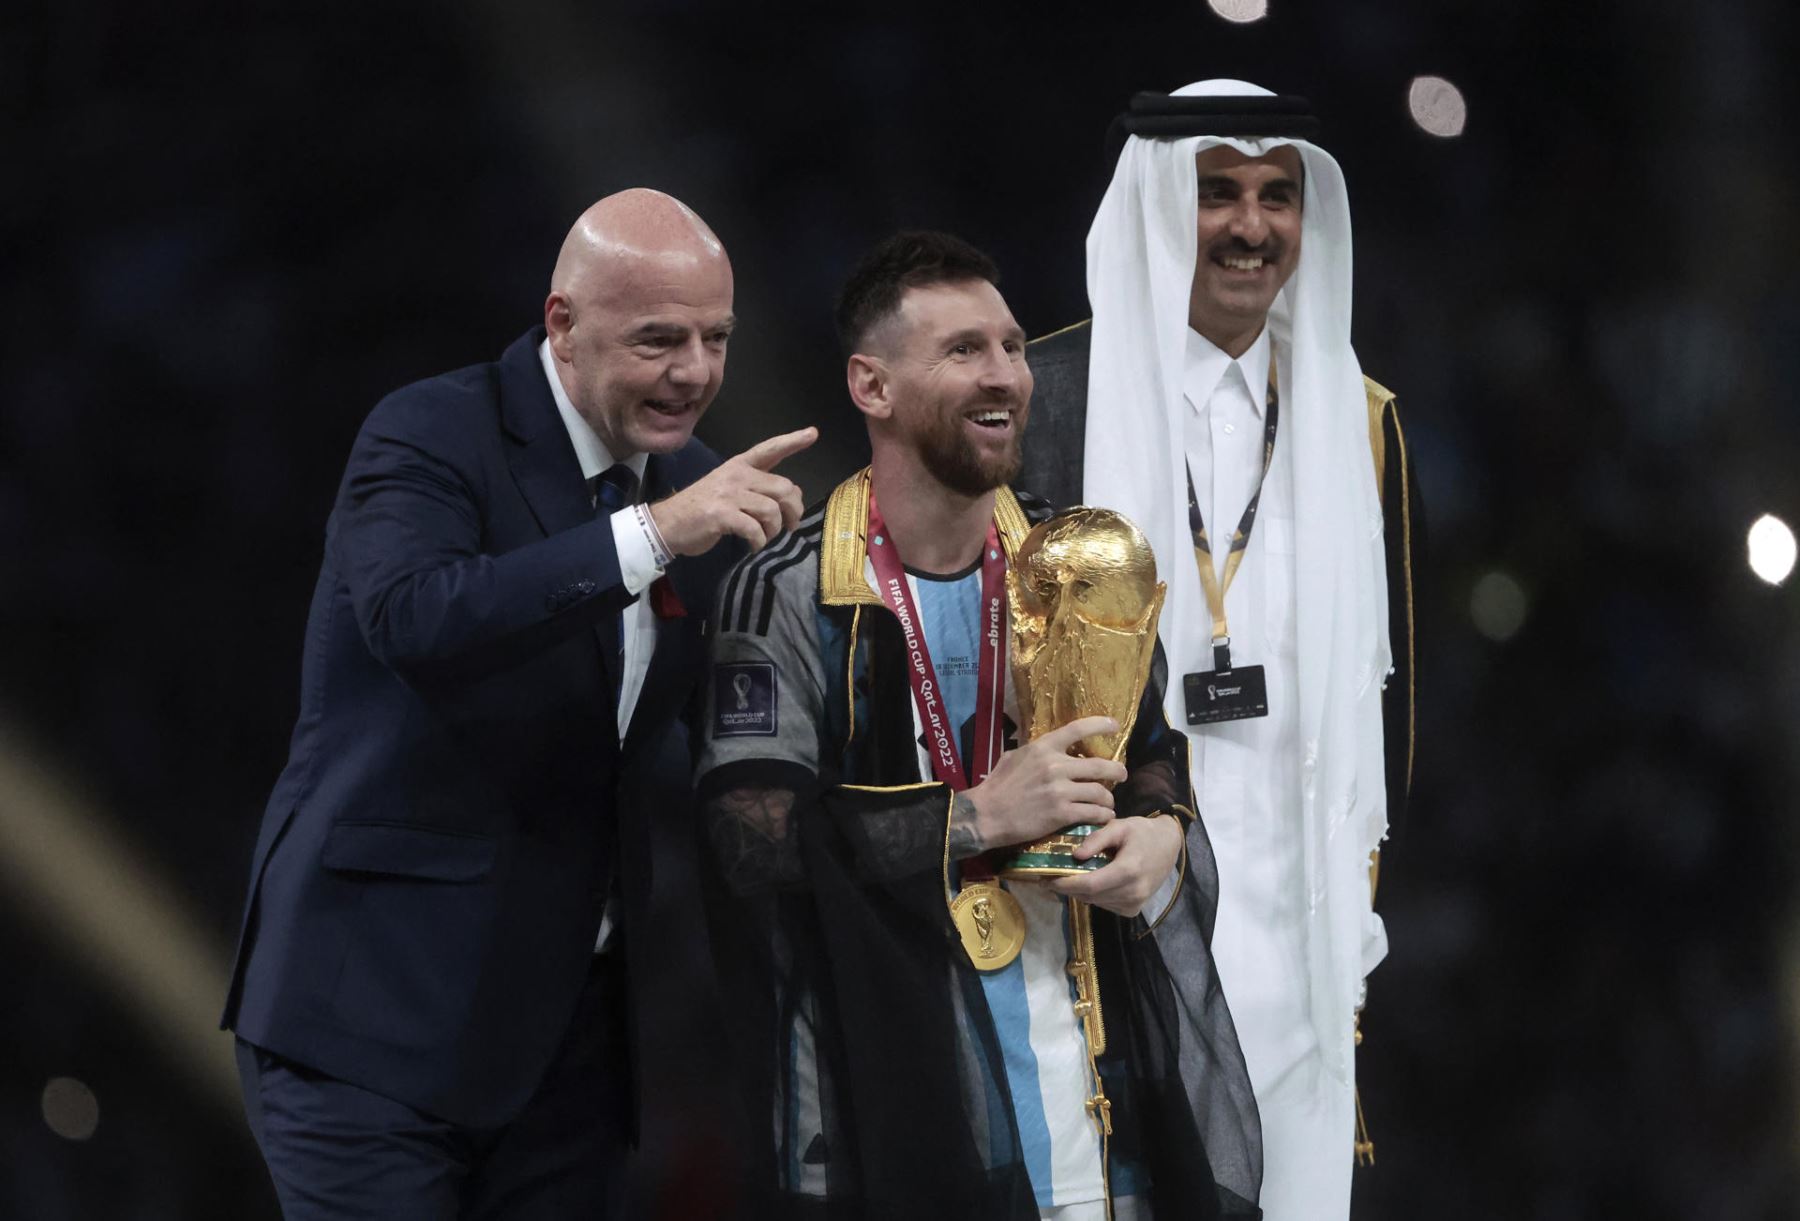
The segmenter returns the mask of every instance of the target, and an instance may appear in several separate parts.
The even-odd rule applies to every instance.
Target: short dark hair
[[[873,329],[897,312],[905,292],[911,288],[979,280],[998,286],[999,270],[991,258],[959,237],[936,231],[902,231],[879,243],[859,260],[840,293],[835,312],[835,322],[844,357],[855,354]]]

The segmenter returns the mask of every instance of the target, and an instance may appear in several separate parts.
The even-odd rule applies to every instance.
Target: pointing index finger
[[[768,471],[780,462],[808,447],[818,439],[817,427],[808,427],[766,439],[739,455],[750,465],[761,470]]]

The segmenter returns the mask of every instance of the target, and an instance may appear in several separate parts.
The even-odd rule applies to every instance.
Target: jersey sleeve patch
[[[716,738],[747,736],[774,736],[777,732],[777,672],[774,663],[769,662],[721,663],[713,669],[713,714],[712,735]]]

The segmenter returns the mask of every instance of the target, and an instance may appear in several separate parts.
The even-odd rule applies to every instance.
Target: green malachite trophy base
[[[1109,859],[1103,852],[1083,861],[1073,858],[1072,849],[1098,828],[1089,824],[1080,824],[1066,828],[1052,837],[1024,846],[997,868],[997,875],[1004,878],[1037,879],[1071,876],[1094,871],[1108,863]]]

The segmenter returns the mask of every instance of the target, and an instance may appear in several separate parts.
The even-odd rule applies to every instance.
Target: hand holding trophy
[[[1038,524],[1018,548],[1007,576],[1012,642],[1010,657],[1025,741],[1034,740],[1082,717],[1109,716],[1118,724],[1118,732],[1080,738],[1071,753],[1122,762],[1154,655],[1157,623],[1167,586],[1157,581],[1154,555],[1145,537],[1129,519],[1110,510],[1075,507]],[[997,872],[1007,878],[1042,878],[1067,876],[1101,868],[1107,860],[1103,853],[1079,862],[1071,853],[1094,827],[1082,823],[1020,848]]]

